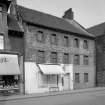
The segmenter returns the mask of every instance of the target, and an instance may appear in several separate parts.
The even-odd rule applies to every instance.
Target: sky
[[[70,8],[72,8],[72,9],[74,13],[74,19],[83,26],[83,27],[88,28],[97,24],[99,24],[103,22],[105,22],[105,0],[17,0],[17,2],[18,4],[29,8],[34,9],[38,11],[44,12],[58,17],[62,17],[64,14],[64,12]]]

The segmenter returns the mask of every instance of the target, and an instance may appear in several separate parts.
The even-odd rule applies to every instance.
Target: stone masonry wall
[[[50,30],[37,27],[33,26],[27,27],[27,29],[25,25],[25,33],[26,31],[25,36],[25,60],[27,61],[31,61],[36,62],[37,52],[37,50],[41,50],[46,52],[46,63],[49,63],[50,61],[50,52],[57,52],[58,54],[58,63],[62,63],[63,52],[64,53],[69,53],[70,57],[69,55],[69,62],[70,64],[73,63],[73,58],[74,54],[79,54],[81,58],[81,62],[83,63],[83,55],[88,55],[91,63],[89,64],[94,65],[94,50],[95,52],[94,45],[94,41],[89,39],[86,39],[87,40],[88,40],[89,45],[89,49],[87,50],[83,49],[83,40],[86,40],[84,39],[86,38],[82,38],[78,37],[80,41],[80,48],[74,48],[73,45],[73,39],[76,38],[72,35],[67,34],[54,31]],[[38,43],[36,39],[36,33],[37,31],[41,31],[44,32],[45,38],[45,42],[43,43]],[[50,43],[50,39],[49,39],[51,34],[56,34],[57,36],[57,43],[59,44],[55,45],[51,45]],[[64,36],[68,36],[69,38],[69,47],[64,47],[63,42],[63,38]]]

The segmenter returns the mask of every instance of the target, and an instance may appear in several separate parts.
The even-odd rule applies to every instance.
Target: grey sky
[[[44,12],[49,14],[54,15],[58,17],[62,17],[62,16],[67,9],[72,8],[74,12],[74,16],[76,21],[77,21],[86,28],[94,25],[97,24],[104,22],[105,22],[105,0],[17,0],[18,2],[18,4],[22,5],[29,8]]]

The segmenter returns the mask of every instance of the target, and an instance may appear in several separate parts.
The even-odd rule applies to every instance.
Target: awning
[[[60,65],[56,65],[46,64],[40,64],[38,65],[40,69],[43,73],[47,75],[48,74],[64,74],[64,72],[61,66]]]
[[[17,55],[5,54],[0,54],[0,75],[19,75],[20,73],[19,64],[18,63],[18,59]]]

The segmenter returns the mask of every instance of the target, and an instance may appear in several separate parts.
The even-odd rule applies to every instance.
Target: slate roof
[[[96,36],[105,35],[105,22],[94,26],[87,29],[87,31],[95,35]]]
[[[18,22],[13,15],[8,14],[7,19],[7,21],[8,29],[12,31],[12,30],[15,31],[22,32],[22,30],[19,25]]]
[[[85,28],[84,28],[75,21],[73,20],[69,20],[69,23],[66,19],[62,18],[59,18],[55,16],[54,16],[44,13],[34,10],[26,8],[22,6],[19,6],[18,4],[17,9],[18,11],[23,20],[26,22],[39,25],[44,26],[55,29],[58,29],[63,31],[72,32],[80,35],[86,37],[84,36],[93,37],[95,36],[91,34],[86,31]]]

